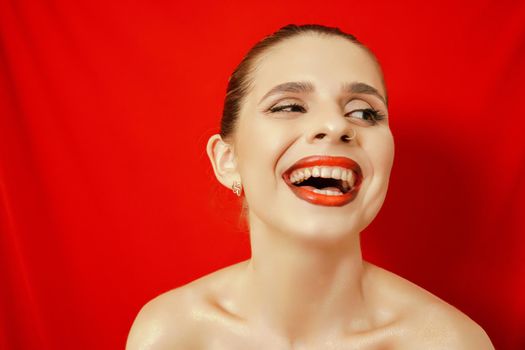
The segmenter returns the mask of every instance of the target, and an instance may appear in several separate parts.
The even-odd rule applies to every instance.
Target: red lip
[[[342,206],[347,204],[355,198],[362,182],[362,172],[360,166],[353,160],[347,157],[321,156],[310,156],[301,159],[284,172],[282,176],[285,181],[297,197],[313,204],[327,206]],[[342,195],[337,196],[333,196],[316,193],[306,189],[294,185],[290,180],[290,174],[296,169],[315,166],[318,165],[337,166],[352,170],[356,176],[356,181],[352,190]]]

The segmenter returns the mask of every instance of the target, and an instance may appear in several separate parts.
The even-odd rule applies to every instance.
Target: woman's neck
[[[329,244],[305,238],[296,237],[273,231],[256,218],[251,218],[251,233],[252,257],[246,269],[243,288],[246,294],[240,296],[245,303],[245,307],[250,316],[281,334],[291,339],[303,339],[308,336],[339,331],[355,322],[363,322],[365,309],[362,292],[363,266],[358,232],[345,237],[345,242],[333,242]]]

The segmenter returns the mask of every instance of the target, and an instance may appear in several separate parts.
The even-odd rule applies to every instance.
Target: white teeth
[[[309,168],[305,168],[307,169],[304,169],[305,176],[305,180],[311,177],[312,176],[311,172]]]
[[[352,171],[348,171],[347,177],[347,181],[349,185],[353,187],[355,183],[355,177],[353,172]]]
[[[335,179],[341,179],[342,171],[342,169],[338,168],[334,168],[331,173],[331,177]]]
[[[341,179],[344,181],[348,182],[348,185],[352,187],[354,186],[356,178],[353,171],[348,170],[344,170],[342,173]]]
[[[315,166],[310,168],[304,168],[293,171],[290,177],[290,181],[297,184],[306,180],[312,177],[332,178],[342,180],[342,183],[345,189],[346,190],[354,186],[356,179],[354,172],[348,169],[337,167],[327,167]]]
[[[329,178],[331,177],[331,173],[332,173],[331,169],[326,167],[321,167],[321,177],[324,178]]]
[[[326,195],[335,196],[343,195],[343,193],[339,191],[323,190],[318,189],[314,189],[313,192]]]
[[[327,194],[330,195],[342,195],[344,194],[340,191],[339,190],[335,191],[326,190]]]

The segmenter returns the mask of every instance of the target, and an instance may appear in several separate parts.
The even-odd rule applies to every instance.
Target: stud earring
[[[241,196],[242,188],[241,182],[235,181],[234,182],[231,187],[233,192],[238,196]]]

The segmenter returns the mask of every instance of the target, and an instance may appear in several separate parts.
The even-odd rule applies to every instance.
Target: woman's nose
[[[352,124],[342,115],[333,112],[322,116],[315,116],[313,119],[309,130],[307,136],[309,142],[314,143],[319,141],[337,143],[349,143],[356,137],[356,131],[352,128]]]

